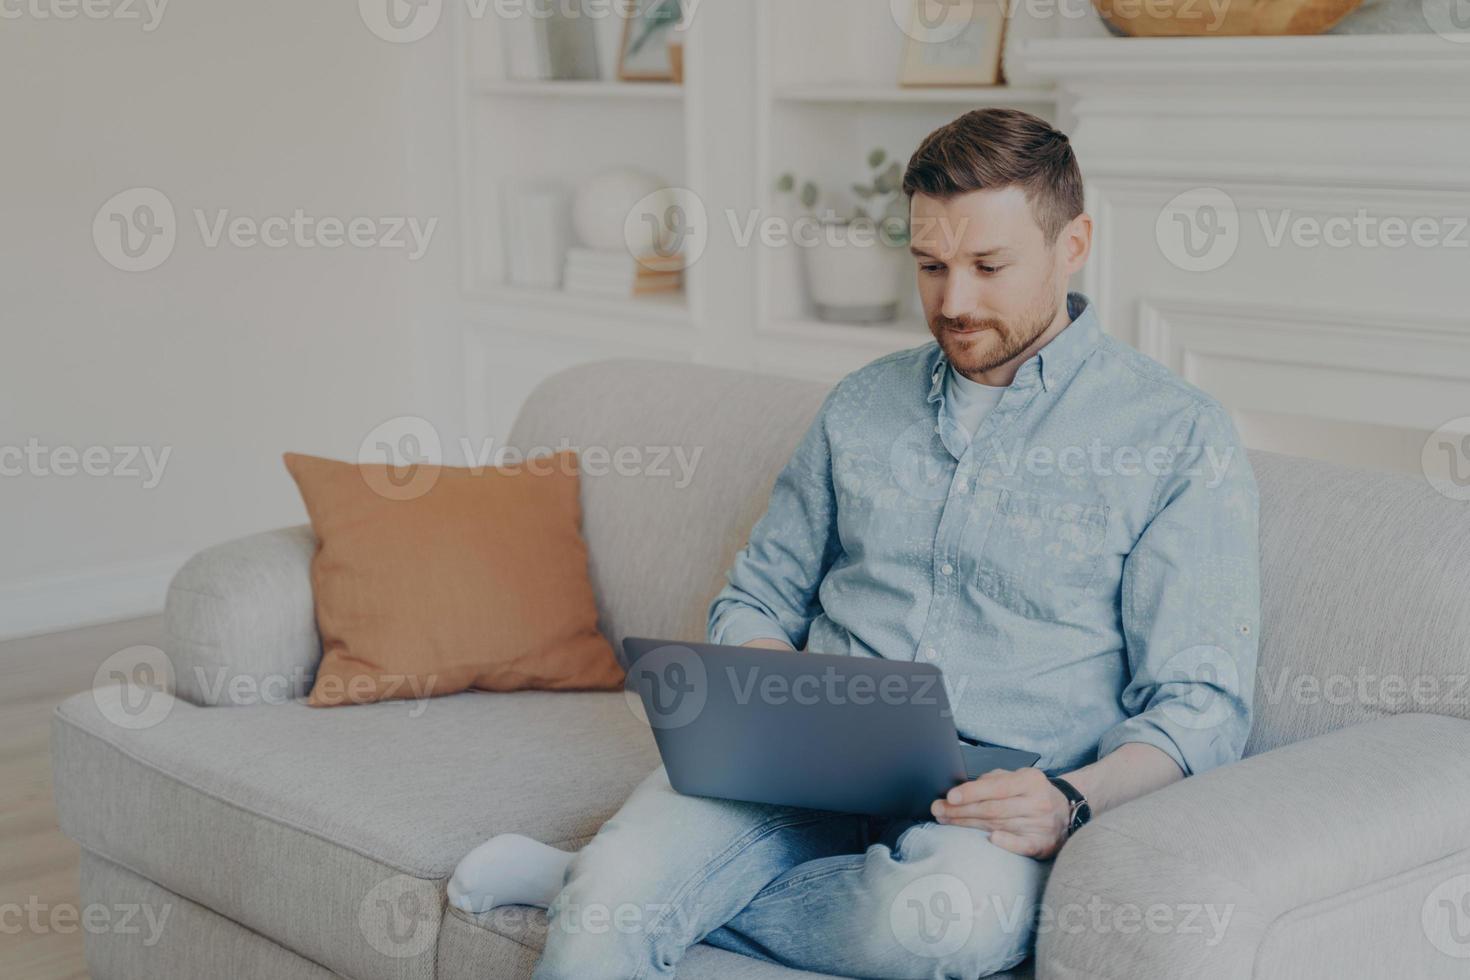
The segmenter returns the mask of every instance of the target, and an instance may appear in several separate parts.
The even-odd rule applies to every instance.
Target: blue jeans
[[[672,976],[684,952],[698,941],[795,968],[858,978],[973,978],[1008,969],[1030,955],[1037,904],[1051,863],[1016,855],[990,843],[986,831],[928,822],[897,821],[679,795],[661,767],[650,775],[570,864],[563,889],[552,904],[545,951],[534,975],[537,980],[633,980]]]

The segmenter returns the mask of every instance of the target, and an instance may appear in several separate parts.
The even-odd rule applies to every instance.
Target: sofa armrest
[[[191,557],[172,579],[166,599],[165,626],[178,696],[199,705],[225,705],[286,702],[309,692],[322,652],[316,625],[309,569],[317,544],[309,526],[298,526],[253,535],[211,547]]]
[[[1470,906],[1470,828],[1470,721],[1432,714],[1402,714],[1364,723],[1279,748],[1185,780],[1105,813],[1069,841],[1056,858],[1045,892],[1037,936],[1037,979],[1089,977],[1462,976],[1468,961],[1452,956],[1435,932],[1434,915],[1456,915],[1459,905],[1437,906],[1435,895]]]

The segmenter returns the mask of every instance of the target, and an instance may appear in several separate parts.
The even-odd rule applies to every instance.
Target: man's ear
[[[1082,268],[1090,255],[1093,232],[1093,222],[1091,216],[1084,211],[1071,220],[1059,236],[1058,247],[1062,251],[1065,275],[1069,277]]]

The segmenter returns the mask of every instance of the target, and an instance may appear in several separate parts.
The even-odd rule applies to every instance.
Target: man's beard
[[[992,370],[1019,356],[1049,328],[1056,318],[1059,308],[1052,292],[1047,291],[1036,306],[1022,314],[1015,323],[1007,323],[996,318],[974,319],[968,317],[952,318],[937,314],[930,319],[929,327],[948,360],[962,374],[967,376]],[[954,329],[974,329],[979,332],[965,335],[953,333]]]

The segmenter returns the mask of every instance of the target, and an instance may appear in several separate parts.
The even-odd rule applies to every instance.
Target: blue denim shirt
[[[1093,761],[1129,741],[1161,748],[1189,775],[1240,758],[1250,729],[1259,618],[1257,493],[1249,462],[1228,414],[1218,403],[1147,357],[1104,334],[1086,297],[1070,294],[1068,327],[1020,367],[1014,381],[971,438],[946,412],[943,392],[947,361],[936,343],[886,356],[839,381],[773,487],[771,499],[709,611],[710,642],[736,645],[767,636],[816,652],[932,662],[942,668],[958,731],[967,739],[1037,751],[1042,769],[1060,773]]]

